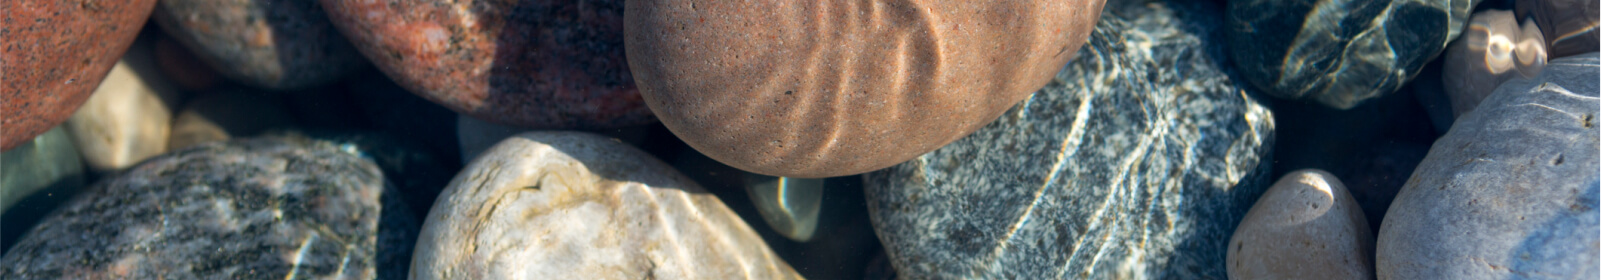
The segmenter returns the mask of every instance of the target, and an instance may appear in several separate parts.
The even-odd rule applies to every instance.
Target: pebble
[[[1339,179],[1325,171],[1312,169],[1292,172],[1283,177],[1262,195],[1243,219],[1231,238],[1227,261],[1228,279],[1374,279],[1373,265],[1374,237],[1361,209]]]
[[[1222,24],[1220,8],[1207,1],[1112,1],[1076,60],[1057,75],[1057,79],[976,133],[906,163],[864,175],[869,213],[899,278],[949,278],[1050,279],[1144,278],[1224,279],[1227,240],[1252,203],[1268,186],[1269,153],[1274,135],[1273,115],[1241,81],[1230,80],[1219,39],[1209,36]]]
[[[278,90],[307,88],[332,82],[365,65],[363,60],[352,46],[332,26],[318,3],[307,0],[163,0],[158,3],[152,18],[168,34],[197,55],[200,60],[220,71],[222,75],[252,86]]]
[[[860,174],[901,163],[974,132],[1041,87],[1073,57],[1098,19],[1104,0],[1039,1],[1002,2],[947,0],[926,2],[748,1],[628,1],[625,6],[628,62],[646,102],[666,126],[696,150],[733,167],[770,176],[814,178]]]
[[[1365,100],[1396,91],[1417,74],[1425,64],[1439,54],[1463,30],[1472,9],[1480,0],[1327,0],[1307,1],[1242,0],[1227,2],[1229,49],[1244,78],[1274,97],[1289,99],[1310,99],[1333,108],[1348,109]]]
[[[418,243],[411,279],[577,278],[582,279],[780,279],[799,278],[795,271],[768,248],[756,233],[716,197],[660,161],[635,148],[603,136],[577,132],[527,132],[500,142],[460,171],[430,212]]]
[[[336,278],[343,279],[404,279],[416,223],[392,194],[378,168],[371,162],[327,145],[316,145],[278,138],[262,138],[206,144],[161,156],[101,182],[56,211],[0,259],[0,279],[264,279]]]
[[[182,97],[181,93],[152,71],[141,72],[126,62],[118,62],[94,93],[64,125],[71,133],[76,146],[83,152],[84,160],[92,171],[102,173],[120,171],[146,159],[166,152],[171,128],[173,111]]]
[[[557,1],[476,1],[468,2],[441,0],[402,1],[365,1],[323,0],[322,4],[333,22],[367,58],[386,74],[411,92],[463,114],[494,123],[530,129],[601,129],[646,124],[655,120],[639,94],[623,54],[623,0]]]
[[[1601,90],[1597,76],[1601,74],[1601,54],[1590,53],[1552,60],[1536,79],[1514,79],[1504,84],[1470,112],[1462,116],[1445,136],[1439,139],[1396,198],[1385,217],[1377,239],[1376,268],[1379,279],[1587,279],[1601,277],[1601,209],[1601,137],[1596,124]]]
[[[755,204],[764,221],[777,232],[792,240],[803,242],[811,240],[816,229],[824,191],[824,179],[816,179],[776,177],[747,173],[745,177],[746,192]]]
[[[1601,36],[1598,31],[1601,26],[1601,2],[1589,0],[1515,0],[1515,11],[1518,19],[1532,19],[1545,36],[1547,48],[1552,59],[1593,52],[1601,51]]]
[[[5,67],[0,67],[0,77],[5,77],[4,87],[0,87],[0,119],[0,151],[10,150],[55,127],[69,118],[87,99],[133,41],[157,0],[95,1],[11,0],[6,3],[4,40],[0,44],[0,61],[4,61]]]
[[[246,137],[255,136],[274,128],[288,127],[295,122],[282,101],[275,97],[256,92],[241,90],[221,90],[202,94],[187,103],[174,119],[167,150],[176,150],[202,143],[216,141],[224,141],[237,137]]]
[[[1511,11],[1497,10],[1486,10],[1474,14],[1464,34],[1450,45],[1446,54],[1442,81],[1451,104],[1453,117],[1459,117],[1471,110],[1505,81],[1515,78],[1534,78],[1544,67],[1548,60],[1544,36],[1532,20],[1524,21],[1521,27]]]

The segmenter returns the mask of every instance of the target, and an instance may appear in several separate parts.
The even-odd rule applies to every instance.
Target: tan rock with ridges
[[[863,173],[903,162],[970,134],[1042,86],[1076,53],[1099,17],[1104,0],[1035,1],[727,1],[664,0],[627,2],[625,8],[625,41],[630,69],[647,104],[664,124],[693,148],[731,166],[766,175],[797,177],[826,177]]]

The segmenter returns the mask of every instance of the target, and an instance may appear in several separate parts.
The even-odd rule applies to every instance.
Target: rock
[[[386,180],[396,187],[400,198],[417,214],[416,220],[420,221],[426,218],[426,214],[440,193],[444,189],[460,167],[450,165],[453,161],[441,160],[427,150],[423,145],[402,137],[398,137],[382,132],[358,130],[328,130],[310,129],[304,132],[292,130],[270,131],[267,135],[295,138],[314,139],[376,163],[383,173]]]
[[[810,178],[859,174],[901,163],[972,133],[1045,84],[1076,53],[1098,17],[1104,0],[992,2],[985,1],[883,2],[813,1],[632,1],[625,3],[628,61],[647,104],[671,131],[697,150],[730,166],[765,175]]]
[[[1228,35],[1232,57],[1246,79],[1273,96],[1289,99],[1311,99],[1333,108],[1348,109],[1365,100],[1396,91],[1458,36],[1474,5],[1483,0],[1329,0],[1307,1],[1243,0],[1228,2]]]
[[[1315,169],[1292,172],[1282,178],[1262,195],[1243,219],[1231,238],[1227,262],[1228,279],[1374,279],[1372,255],[1374,250],[1374,235],[1368,226],[1362,210],[1340,181],[1331,174]]]
[[[225,141],[235,137],[245,137],[254,136],[273,128],[287,127],[294,122],[279,98],[258,93],[239,90],[224,90],[204,94],[187,103],[174,119],[168,145],[168,150],[176,150],[197,144],[214,141]]]
[[[4,61],[5,67],[0,67],[0,77],[6,77],[0,89],[0,130],[0,151],[10,150],[53,128],[70,117],[86,100],[134,40],[156,1],[151,0],[103,1],[84,2],[80,1],[22,0],[6,2],[5,31],[0,31],[1,43],[0,61]]]
[[[154,43],[154,56],[159,68],[165,76],[172,78],[176,85],[183,90],[195,92],[209,91],[222,83],[216,76],[217,70],[213,69],[198,60],[193,52],[183,47],[173,39],[163,36]]]
[[[27,142],[15,149],[0,153],[0,178],[0,213],[4,212],[26,197],[41,190],[55,188],[60,190],[83,184],[83,166],[78,149],[73,144],[71,138],[65,129],[56,128],[40,135],[31,141]]]
[[[99,172],[115,172],[132,166],[148,158],[164,153],[167,149],[173,111],[182,97],[180,93],[158,77],[152,77],[151,72],[137,73],[129,63],[118,63],[107,76],[95,92],[64,125],[71,132],[76,146],[83,151],[84,159],[90,169]]]
[[[1470,111],[1501,84],[1514,77],[1533,78],[1544,68],[1547,61],[1544,37],[1532,20],[1526,22],[1520,27],[1512,12],[1499,10],[1486,10],[1474,14],[1465,34],[1451,44],[1446,55],[1443,82],[1447,95],[1451,101],[1453,116],[1459,117]]]
[[[1552,60],[1535,80],[1515,79],[1504,84],[1472,111],[1462,116],[1447,134],[1438,141],[1397,196],[1385,218],[1377,240],[1376,268],[1380,279],[1584,279],[1601,277],[1601,255],[1601,211],[1601,173],[1596,172],[1601,166],[1601,134],[1596,125],[1601,88],[1596,77],[1601,74],[1597,52]]]
[[[202,145],[154,158],[117,177],[102,181],[61,209],[33,230],[0,260],[0,278],[15,279],[75,278],[94,279],[280,279],[284,278],[399,279],[405,277],[409,240],[416,231],[403,206],[397,208],[378,168],[370,162],[329,145],[278,138],[264,138]]]
[[[159,2],[153,18],[168,34],[196,54],[203,61],[230,78],[249,85],[271,89],[299,89],[329,83],[365,65],[354,48],[335,30],[318,4],[313,1],[299,0],[246,0],[224,1],[202,0],[164,0]]]
[[[746,173],[746,193],[755,204],[764,221],[777,232],[792,240],[803,242],[809,241],[815,232],[824,192],[824,179],[811,179],[768,176]]]
[[[529,132],[505,140],[490,149],[459,173],[430,212],[417,246],[411,279],[585,278],[746,279],[799,278],[795,271],[772,253],[756,234],[719,200],[676,171],[640,150],[598,135],[572,132]]]
[[[1269,152],[1274,133],[1273,114],[1250,94],[1245,82],[1231,80],[1223,63],[1223,49],[1210,35],[1221,22],[1219,8],[1206,1],[1111,2],[1085,47],[1054,81],[976,133],[906,163],[864,175],[869,212],[875,228],[900,278],[1017,278],[1022,279],[1085,278],[1224,279],[1227,240],[1254,199],[1266,189]]]
[[[1598,35],[1598,26],[1601,26],[1601,3],[1589,0],[1515,0],[1515,11],[1519,19],[1532,19],[1545,36],[1548,50],[1551,58],[1559,58],[1601,50],[1601,35]]]
[[[465,2],[438,0],[412,1],[357,1],[327,0],[321,2],[332,20],[357,48],[381,70],[411,92],[458,112],[495,123],[531,129],[600,129],[653,123],[654,117],[639,96],[624,56],[622,0],[581,1],[483,1]]]

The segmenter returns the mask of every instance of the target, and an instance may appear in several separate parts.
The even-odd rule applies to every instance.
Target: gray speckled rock
[[[434,206],[420,235],[411,279],[782,279],[799,278],[795,271],[772,252],[757,234],[721,201],[661,161],[616,139],[588,133],[568,132],[528,132],[509,138],[490,148],[459,173]]]
[[[34,229],[0,260],[0,279],[298,279],[302,277],[352,279],[404,279],[415,220],[387,194],[384,178],[374,164],[324,142],[300,139],[264,138],[229,142],[213,142],[152,159],[119,176],[103,181],[79,196]]]
[[[1274,128],[1271,113],[1243,90],[1246,85],[1229,78],[1220,63],[1221,47],[1206,34],[1220,23],[1217,8],[1206,1],[1111,2],[1086,47],[1051,83],[976,133],[911,161],[863,176],[872,222],[900,277],[917,279],[966,277],[1011,279],[1098,278],[1224,278],[1225,243],[1254,198],[1267,187],[1267,158]]]
[[[365,65],[365,61],[349,42],[337,32],[317,2],[306,0],[164,0],[158,2],[152,17],[171,36],[196,53],[199,58],[228,77],[250,85],[273,89],[293,89],[311,87],[334,81]]]
[[[1268,189],[1254,204],[1231,237],[1227,261],[1228,278],[1232,280],[1264,279],[1374,279],[1373,267],[1374,235],[1361,208],[1339,179],[1322,170],[1311,169],[1290,172]]]
[[[1380,279],[1594,279],[1601,276],[1601,212],[1597,212],[1601,204],[1601,155],[1597,116],[1601,102],[1597,77],[1601,72],[1596,52],[1552,60],[1535,80],[1515,79],[1504,84],[1469,113],[1461,117],[1446,135],[1438,140],[1388,210],[1377,240],[1376,268]]]
[[[1274,96],[1289,99],[1312,99],[1331,107],[1349,109],[1364,100],[1397,90],[1459,34],[1477,0],[1325,0],[1309,1],[1239,0],[1228,2],[1228,34],[1232,56],[1245,78]]]

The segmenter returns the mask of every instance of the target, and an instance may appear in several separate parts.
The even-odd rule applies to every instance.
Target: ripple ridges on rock
[[[906,163],[865,175],[869,207],[875,228],[899,274],[911,278],[977,277],[982,278],[1067,278],[1134,277],[1223,278],[1226,241],[1242,216],[1266,186],[1267,164],[1261,164],[1270,149],[1273,130],[1272,114],[1245,91],[1245,85],[1228,77],[1220,62],[1221,50],[1210,34],[1219,23],[1217,8],[1205,3],[1130,2],[1111,3],[1084,50],[1050,84],[972,135]]]

